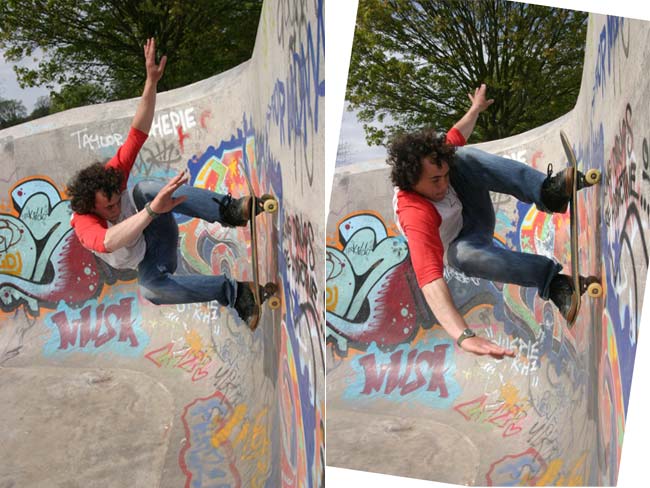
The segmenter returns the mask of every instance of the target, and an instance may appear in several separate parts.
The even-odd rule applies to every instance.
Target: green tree
[[[586,13],[500,0],[360,0],[347,91],[350,108],[358,110],[358,118],[364,122],[367,141],[372,144],[381,144],[395,131],[416,129],[425,126],[447,131],[469,107],[468,95],[484,82],[488,87],[488,96],[496,101],[479,119],[473,137],[475,142],[501,138],[519,133],[553,120],[573,108],[580,88],[587,21]],[[395,121],[378,128],[371,122]]]
[[[87,83],[75,81],[70,81],[61,88],[59,92],[53,92],[51,96],[51,114],[72,108],[85,106],[100,103],[109,99],[109,94],[97,84],[86,82]]]
[[[27,113],[26,109],[22,102],[17,100],[0,98],[0,129],[6,128],[17,124],[25,120]]]
[[[85,98],[91,103],[139,96],[145,79],[143,47],[147,37],[156,37],[158,53],[168,55],[167,68],[158,88],[161,92],[207,78],[237,65],[251,57],[261,9],[262,0],[31,0],[1,0],[0,5],[0,47],[5,49],[5,58],[9,61],[17,61],[34,54],[39,47],[44,53],[36,68],[20,67],[15,68],[19,84],[23,87],[62,85],[63,89],[56,103],[58,109],[65,108],[68,100],[74,104]]]
[[[49,115],[52,111],[52,107],[51,98],[48,96],[40,96],[37,100],[33,109],[29,116],[29,119],[32,120]]]

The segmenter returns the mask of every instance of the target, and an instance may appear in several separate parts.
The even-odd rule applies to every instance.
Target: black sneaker
[[[553,171],[552,164],[548,164],[547,176],[542,185],[541,196],[542,202],[549,211],[562,213],[566,212],[571,197],[574,174],[574,168],[566,168],[553,177]]]
[[[248,325],[251,330],[255,330],[258,324],[260,312],[259,307],[256,305],[253,290],[254,282],[237,282],[237,297],[234,307],[241,319]],[[260,285],[260,298],[262,299],[264,289]]]
[[[577,304],[574,298],[574,289],[572,277],[562,274],[557,274],[550,283],[550,298],[567,322],[572,323],[573,320],[577,311]]]
[[[229,194],[228,195],[225,202],[220,204],[222,207],[222,226],[231,227],[246,226],[250,219],[250,215],[251,211],[250,207],[252,198],[249,195],[241,198],[235,199]],[[256,209],[255,214],[258,215],[264,211],[264,196],[262,199],[258,198],[256,200]]]
[[[566,168],[554,176],[552,164],[549,164],[547,170],[547,176],[542,185],[541,194],[542,202],[548,211],[562,213],[566,212],[572,193],[573,178],[578,177],[577,187],[577,191],[589,186],[583,173],[573,168]]]

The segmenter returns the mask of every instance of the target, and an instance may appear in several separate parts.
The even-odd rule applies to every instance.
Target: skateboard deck
[[[255,301],[255,309],[249,325],[252,331],[256,329],[261,315],[261,307],[264,301],[268,300],[269,307],[273,309],[279,308],[280,304],[280,300],[277,296],[278,288],[277,284],[273,282],[268,282],[264,285],[262,294],[260,294],[260,280],[257,238],[258,238],[256,220],[256,209],[261,202],[265,213],[276,213],[278,206],[278,202],[272,195],[266,194],[259,197],[256,196],[249,176],[242,164],[240,162],[240,166],[245,177],[250,195],[252,199],[250,207],[251,211],[249,218],[249,225],[251,237],[251,250],[253,279],[254,285],[253,293]]]
[[[581,304],[581,296],[586,290],[590,297],[597,298],[602,296],[603,290],[599,278],[592,276],[585,277],[580,275],[580,265],[578,241],[579,237],[579,218],[577,192],[580,187],[587,187],[600,183],[601,175],[600,171],[592,169],[583,175],[577,172],[577,159],[567,136],[564,132],[560,131],[561,141],[568,160],[568,166],[574,173],[571,198],[569,203],[570,213],[570,238],[571,260],[571,273],[574,287],[572,305],[567,318],[568,326],[572,327],[577,319]]]

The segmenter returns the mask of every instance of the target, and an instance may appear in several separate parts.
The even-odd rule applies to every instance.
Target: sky
[[[386,149],[382,146],[369,146],[365,140],[365,134],[362,123],[358,121],[356,113],[344,109],[342,116],[337,158],[337,166],[352,164],[360,162],[386,158]]]
[[[8,63],[4,58],[2,50],[0,48],[0,98],[5,99],[13,99],[22,101],[28,113],[32,111],[37,100],[41,96],[49,96],[49,89],[42,87],[24,89],[20,88],[16,80],[16,75],[13,70],[13,66],[17,63]],[[37,63],[28,58],[17,64],[31,67]]]

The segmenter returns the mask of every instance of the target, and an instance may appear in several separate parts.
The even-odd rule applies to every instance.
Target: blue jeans
[[[174,304],[211,301],[216,299],[221,305],[233,307],[237,292],[237,281],[222,275],[174,275],[177,268],[177,256],[179,229],[171,211],[154,219],[144,230],[146,245],[145,255],[138,267],[138,280],[143,296],[154,304]],[[225,205],[231,197],[188,185],[184,185],[174,192],[174,197],[187,196],[187,200],[174,208],[174,212],[212,222],[222,222],[220,203]],[[144,208],[145,204],[153,200],[164,184],[152,181],[141,181],[133,189],[134,202],[138,210]]]
[[[550,283],[563,267],[559,264],[543,256],[530,253],[517,252],[497,247],[492,243],[495,226],[495,214],[489,191],[512,195],[519,200],[526,203],[535,203],[540,210],[547,211],[541,200],[541,188],[546,175],[525,164],[485,152],[475,148],[459,148],[456,153],[454,163],[450,172],[450,182],[463,204],[463,228],[458,236],[450,245],[448,251],[448,261],[450,265],[468,275],[498,282],[515,284],[526,287],[536,287],[541,298],[548,299]]]

